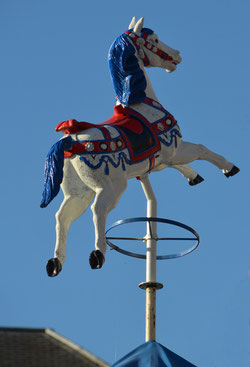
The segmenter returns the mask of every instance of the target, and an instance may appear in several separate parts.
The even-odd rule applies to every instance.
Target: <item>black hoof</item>
[[[193,179],[189,179],[188,181],[190,186],[193,186],[198,184],[204,181],[204,180],[198,173],[197,176]]]
[[[104,255],[103,255],[101,251],[97,250],[96,251],[92,251],[89,257],[89,263],[91,268],[94,269],[100,269],[103,265],[105,261]]]
[[[229,172],[225,173],[223,174],[228,178],[237,174],[240,170],[237,166],[233,166],[231,170]]]
[[[62,265],[58,258],[51,258],[47,263],[46,269],[47,271],[48,276],[53,277],[57,276],[60,272],[62,269]]]

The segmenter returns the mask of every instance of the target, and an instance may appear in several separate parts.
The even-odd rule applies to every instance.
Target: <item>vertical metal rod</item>
[[[157,247],[157,243],[156,239],[157,235],[157,222],[147,223],[147,235],[146,237],[147,241],[146,264],[146,282],[156,282],[156,265]],[[141,179],[141,184],[147,199],[147,217],[157,217],[157,201],[148,177]]]
[[[154,287],[147,287],[146,290],[146,315],[145,336],[145,341],[155,341],[156,339],[156,288]]]
[[[157,246],[157,222],[147,222],[146,249],[146,281],[145,285],[146,291],[146,323],[145,338],[146,342],[151,341],[156,339],[156,276],[156,268]],[[147,217],[157,217],[157,201],[148,177],[141,179],[141,184],[147,199]]]

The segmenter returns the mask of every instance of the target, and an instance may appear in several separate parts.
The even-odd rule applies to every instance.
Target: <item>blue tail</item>
[[[40,206],[42,208],[46,207],[53,199],[58,193],[60,189],[60,185],[62,181],[63,177],[64,155],[64,151],[70,149],[72,146],[73,141],[70,135],[66,138],[62,139],[52,146],[46,158],[45,167],[45,178],[44,187],[42,195],[42,198]]]

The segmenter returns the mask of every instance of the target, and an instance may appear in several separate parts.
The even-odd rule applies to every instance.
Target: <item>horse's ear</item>
[[[135,16],[134,16],[131,21],[129,25],[128,29],[133,29],[136,24],[136,20]]]
[[[139,20],[134,27],[134,33],[140,34],[142,30],[144,23],[144,17],[140,18]]]

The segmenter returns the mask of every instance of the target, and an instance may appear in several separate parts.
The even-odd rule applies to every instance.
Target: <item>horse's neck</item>
[[[152,123],[164,117],[165,113],[161,110],[157,109],[150,105],[143,102],[142,103],[138,103],[129,105],[128,107],[135,110],[137,112],[144,116],[148,121]],[[147,85],[145,92],[147,98],[149,98],[157,102],[159,102],[152,87],[152,85],[144,68],[143,62],[141,60],[137,60],[139,61],[140,68],[143,70]]]
[[[147,97],[152,99],[158,102],[158,98],[156,96],[154,91],[152,87],[152,85],[146,72],[143,65],[142,67],[141,65],[141,69],[143,70],[146,81],[147,82],[147,86],[145,92]]]

